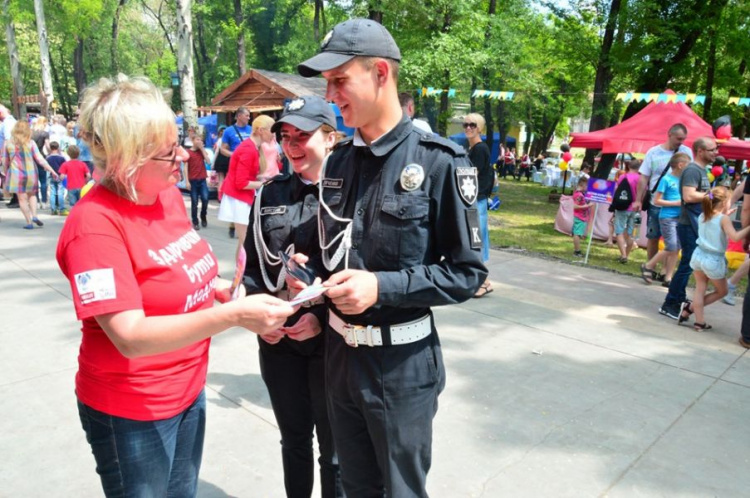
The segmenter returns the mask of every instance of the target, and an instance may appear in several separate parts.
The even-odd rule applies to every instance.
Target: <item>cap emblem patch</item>
[[[325,36],[321,43],[321,49],[325,49],[329,42],[333,34],[333,30],[330,30]]]
[[[300,98],[297,98],[293,100],[287,105],[287,110],[290,111],[296,111],[304,107],[305,103],[304,99]]]

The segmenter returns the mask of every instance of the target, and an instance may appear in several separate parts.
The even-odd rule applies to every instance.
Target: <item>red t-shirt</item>
[[[256,182],[260,167],[258,150],[254,143],[250,138],[242,142],[234,151],[230,159],[229,169],[225,180],[222,185],[222,192],[236,199],[250,204],[254,202],[255,190],[243,190],[251,180]]]
[[[205,160],[201,151],[197,150],[187,149],[189,157],[187,161],[188,173],[188,180],[198,180],[207,178],[207,173],[205,165]]]
[[[573,195],[573,200],[574,204],[581,206],[586,205],[587,203],[584,192],[576,190]],[[573,210],[574,217],[575,217],[582,221],[587,222],[589,217],[589,208]]]
[[[89,172],[88,166],[83,162],[77,159],[67,161],[62,164],[59,171],[59,174],[67,176],[67,189],[80,189],[86,184],[86,176]]]
[[[174,315],[210,308],[213,304],[218,263],[208,244],[191,227],[180,191],[174,187],[164,190],[153,205],[138,205],[97,184],[76,206],[67,219],[58,241],[57,258],[59,266],[70,282],[77,318],[82,321],[82,342],[79,354],[79,368],[76,378],[76,393],[81,402],[97,410],[116,416],[138,420],[159,420],[175,416],[185,410],[201,392],[205,384],[210,339],[204,340],[172,352],[128,360],[120,353],[94,318],[103,314],[142,309],[146,316]]]

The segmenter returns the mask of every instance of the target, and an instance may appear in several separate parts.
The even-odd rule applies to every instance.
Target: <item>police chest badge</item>
[[[400,178],[400,186],[406,191],[413,191],[420,187],[424,180],[424,171],[421,165],[410,163],[402,170]]]
[[[461,167],[457,167],[456,171],[457,185],[460,196],[465,203],[470,206],[476,202],[478,191],[478,179],[476,167],[463,166]]]

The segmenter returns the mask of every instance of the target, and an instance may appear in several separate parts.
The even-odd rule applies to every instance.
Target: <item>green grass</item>
[[[499,211],[490,211],[489,216],[491,247],[496,248],[508,248],[521,250],[532,255],[573,263],[573,237],[557,232],[553,227],[559,204],[549,202],[548,198],[552,188],[523,180],[519,182],[513,180],[501,180],[498,194],[502,202]],[[604,241],[593,239],[588,262],[588,266],[640,277],[640,265],[646,261],[646,249],[637,248],[632,251],[627,264],[618,263],[619,251],[616,247],[606,247]],[[743,290],[747,287],[746,277],[738,284],[738,291]],[[587,239],[581,243],[582,252],[586,252]],[[689,286],[693,287],[694,283],[692,277]],[[566,196],[571,193],[570,189],[566,189]]]
[[[499,193],[502,204],[499,211],[490,211],[490,238],[492,247],[520,249],[540,256],[573,262],[573,237],[557,232],[554,228],[554,221],[559,207],[558,203],[549,203],[548,196],[552,189],[532,182],[501,181]],[[619,251],[614,247],[605,247],[604,242],[593,239],[588,262],[589,266],[608,269],[627,274],[640,275],[640,264],[645,262],[646,252],[641,249],[636,249],[630,254],[630,263],[624,264],[618,263]],[[587,240],[582,240],[581,249],[585,253]],[[566,189],[566,195],[571,194],[570,189]]]

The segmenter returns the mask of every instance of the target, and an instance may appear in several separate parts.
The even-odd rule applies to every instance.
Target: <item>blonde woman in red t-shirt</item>
[[[286,301],[264,294],[230,300],[228,283],[217,278],[218,262],[209,245],[192,228],[179,190],[175,187],[180,175],[180,163],[188,156],[178,142],[175,117],[163,99],[161,92],[146,78],[129,79],[121,74],[115,81],[104,79],[86,91],[81,108],[80,124],[101,179],[73,209],[58,240],[57,261],[70,281],[76,314],[83,326],[76,387],[80,420],[91,448],[106,496],[196,496],[205,427],[205,385],[210,337],[238,325],[261,334],[276,331],[295,310]],[[225,304],[214,307],[214,299]]]

